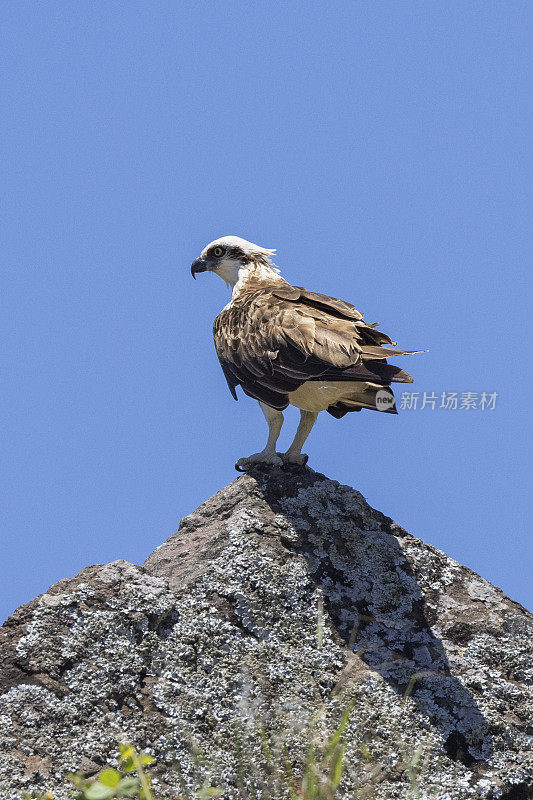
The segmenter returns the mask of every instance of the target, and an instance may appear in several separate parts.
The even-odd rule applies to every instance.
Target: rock
[[[263,798],[289,796],[261,786],[266,773],[264,739],[268,739],[274,762],[282,763],[285,743],[297,774],[310,740],[336,728],[345,709],[355,704],[346,727],[346,765],[339,796],[385,799],[419,798],[524,800],[533,797],[531,614],[474,573],[408,533],[366,503],[358,492],[304,468],[271,469],[244,474],[183,520],[178,532],[152,553],[141,568],[123,561],[89,567],[17,610],[1,629],[2,663],[0,670],[0,795],[3,800],[18,800],[24,792],[52,791],[59,800],[67,797],[64,773],[81,769],[92,775],[115,758],[118,743],[127,741],[155,753],[154,787],[171,800],[209,780],[225,790],[224,798],[244,797],[238,784],[255,781]]]

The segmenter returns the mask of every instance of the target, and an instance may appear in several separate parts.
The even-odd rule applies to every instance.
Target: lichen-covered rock
[[[118,742],[129,741],[156,754],[155,787],[170,799],[199,788],[205,778],[224,789],[226,798],[240,797],[239,783],[256,782],[259,798],[274,800],[262,786],[266,736],[272,752],[285,746],[297,772],[311,738],[333,729],[350,703],[355,704],[346,729],[346,765],[340,797],[407,798],[521,800],[533,797],[531,615],[485,581],[370,508],[359,493],[306,469],[270,469],[241,476],[182,521],[179,531],[150,555],[142,569],[122,561],[87,568],[16,611],[0,630],[0,798],[18,800],[24,792],[52,791],[59,800],[67,796],[64,773],[79,770],[92,775],[116,756]]]

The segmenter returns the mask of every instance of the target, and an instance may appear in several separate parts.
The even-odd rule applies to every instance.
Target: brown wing
[[[332,313],[342,318],[357,320],[362,320],[363,316],[354,306],[344,301],[318,293],[311,292],[302,287],[294,287],[288,284],[287,286],[274,289],[272,293],[277,297],[293,301],[300,301],[307,305],[322,309],[330,314]]]
[[[245,393],[281,410],[288,405],[288,394],[309,380],[370,380],[384,384],[394,380],[411,380],[407,373],[382,361],[392,354],[398,355],[408,352],[381,348],[380,343],[392,343],[389,337],[363,322],[361,313],[348,303],[286,284],[251,289],[241,292],[216,318],[213,331],[216,351],[232,394],[236,398],[235,387],[240,384]]]

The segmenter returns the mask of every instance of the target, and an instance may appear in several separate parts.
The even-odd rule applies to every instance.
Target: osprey
[[[389,356],[420,352],[392,349],[397,344],[373,325],[363,321],[363,315],[350,303],[292,285],[283,279],[271,260],[275,250],[265,249],[236,236],[226,236],[209,243],[191,266],[191,273],[214,272],[232,287],[232,299],[215,319],[213,331],[216,352],[232,395],[237,400],[236,387],[240,385],[246,394],[258,400],[269,427],[268,440],[263,450],[236,462],[236,468],[241,471],[258,462],[276,465],[286,463],[305,464],[308,457],[301,450],[320,411],[326,410],[338,419],[349,412],[367,409],[397,414],[390,382],[412,383],[411,375],[386,361]],[[301,417],[293,442],[285,454],[276,453],[276,444],[283,422],[283,410],[290,404],[300,409]]]

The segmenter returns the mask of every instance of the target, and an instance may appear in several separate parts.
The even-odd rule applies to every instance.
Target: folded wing
[[[349,303],[284,283],[272,286],[252,286],[240,292],[215,320],[213,333],[217,354],[232,394],[237,399],[235,388],[240,384],[245,393],[280,410],[288,405],[288,394],[309,380],[364,381],[387,386],[391,381],[412,382],[411,377],[403,370],[387,363],[386,359],[391,356],[417,352],[394,349],[395,343],[385,334],[363,321],[362,314]]]

